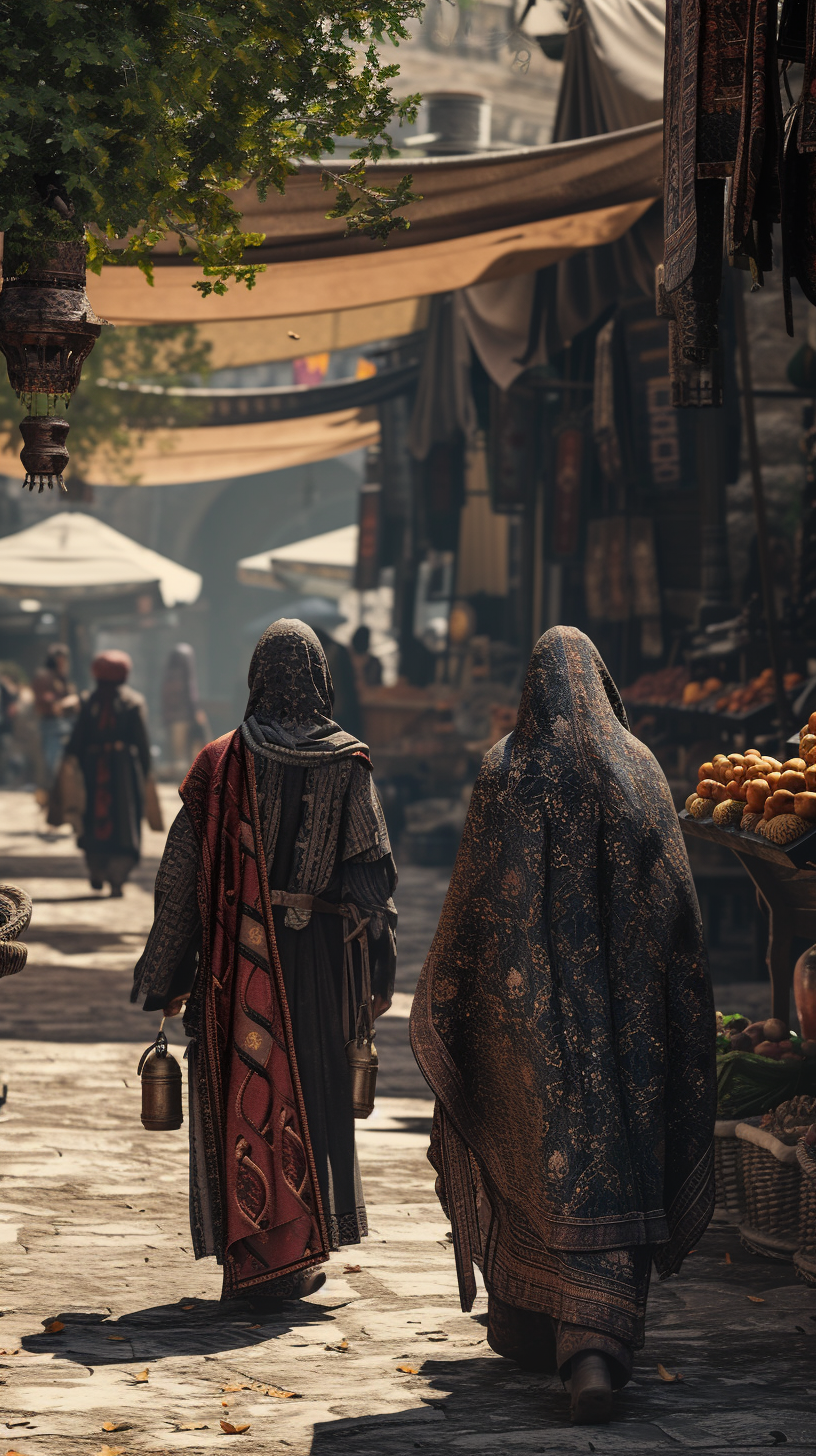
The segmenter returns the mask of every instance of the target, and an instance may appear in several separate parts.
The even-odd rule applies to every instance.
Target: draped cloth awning
[[[237,478],[331,458],[378,443],[379,427],[375,406],[363,409],[346,409],[316,416],[241,424],[160,429],[133,436],[130,455],[118,457],[99,455],[83,467],[82,476],[90,485],[166,485]],[[7,447],[0,454],[0,473],[19,478],[22,472],[16,451]]]
[[[253,187],[236,194],[247,229],[266,232],[266,241],[251,257],[271,265],[252,290],[232,285],[224,296],[203,299],[191,285],[200,273],[178,257],[170,240],[156,251],[155,287],[149,288],[136,269],[107,267],[87,284],[92,305],[101,316],[120,324],[200,322],[285,317],[293,312],[318,313],[334,310],[340,297],[347,309],[418,297],[528,272],[622,236],[661,192],[662,125],[657,121],[610,134],[548,146],[481,155],[378,163],[372,170],[376,180],[391,186],[409,170],[421,199],[407,210],[411,229],[393,236],[385,248],[365,238],[345,238],[343,221],[325,219],[332,198],[322,189],[322,168],[308,164],[289,180],[284,196],[271,195],[261,204]]]

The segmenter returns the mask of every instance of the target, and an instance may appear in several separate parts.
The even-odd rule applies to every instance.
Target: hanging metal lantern
[[[27,258],[14,245],[13,233],[6,234],[0,309],[0,350],[6,357],[10,384],[30,412],[20,427],[24,442],[21,459],[26,471],[23,489],[57,485],[64,490],[63,472],[70,458],[65,444],[70,423],[57,410],[58,403],[66,408],[79,382],[82,368],[106,321],[96,316],[85,292],[86,254],[84,241],[44,243],[42,256]]]

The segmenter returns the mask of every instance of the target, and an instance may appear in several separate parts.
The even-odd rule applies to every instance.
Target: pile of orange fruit
[[[710,818],[719,827],[735,827],[760,834],[776,843],[788,843],[816,824],[816,712],[800,732],[799,755],[782,762],[754,747],[742,753],[718,754],[700,766],[696,791],[686,800],[686,810],[696,819]]]

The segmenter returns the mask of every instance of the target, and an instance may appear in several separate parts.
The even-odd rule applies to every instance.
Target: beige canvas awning
[[[286,317],[296,304],[305,311],[324,312],[341,296],[349,309],[453,290],[529,272],[562,260],[577,251],[617,240],[641,217],[655,198],[639,201],[414,247],[411,251],[386,249],[374,255],[355,255],[277,263],[258,278],[253,290],[232,285],[224,296],[204,298],[191,286],[198,273],[188,268],[157,268],[152,289],[134,269],[105,268],[100,278],[88,278],[88,295],[98,315],[121,325],[196,322]]]
[[[253,187],[237,194],[246,228],[266,233],[266,240],[253,256],[270,266],[252,290],[232,285],[224,296],[203,299],[191,285],[199,272],[178,258],[171,240],[156,251],[155,287],[149,288],[136,269],[108,267],[89,281],[89,295],[98,314],[118,323],[214,322],[245,319],[270,319],[334,311],[339,299],[347,310],[375,306],[533,271],[584,249],[613,241],[626,232],[661,192],[662,123],[656,122],[603,136],[551,146],[465,157],[377,163],[375,180],[391,185],[409,170],[422,200],[409,207],[410,230],[393,236],[385,248],[365,238],[345,238],[343,221],[325,219],[332,197],[323,190],[320,167],[308,165],[289,180],[285,195],[272,194],[262,203]]]
[[[234,425],[156,430],[134,438],[130,456],[118,458],[99,455],[82,469],[83,478],[93,485],[131,485],[154,486],[236,478],[332,458],[379,442],[379,425],[375,408],[340,410],[332,413],[296,419]],[[23,472],[16,450],[7,447],[0,452],[0,473],[22,480]]]
[[[198,324],[198,338],[210,345],[209,366],[214,370],[298,358],[303,356],[349,349],[380,341],[396,339],[426,328],[429,299],[421,297],[353,308],[336,309],[325,313],[293,313],[274,318],[207,320]]]

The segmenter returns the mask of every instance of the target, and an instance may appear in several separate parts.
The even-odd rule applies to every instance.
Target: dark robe
[[[83,696],[79,715],[64,753],[75,756],[81,765],[85,787],[85,807],[83,828],[77,844],[85,853],[92,878],[110,878],[112,883],[120,885],[134,866],[139,862],[145,779],[150,770],[151,762],[144,697],[125,684],[100,683],[94,691]]]
[[[714,1198],[713,1135],[716,1104],[714,1007],[698,908],[677,816],[665,778],[649,750],[629,733],[621,700],[593,644],[578,630],[558,627],[543,635],[532,654],[515,731],[489,751],[480,770],[442,916],[417,988],[411,1020],[412,1049],[437,1099],[431,1157],[451,1216],[462,1304],[468,1310],[476,1293],[472,1264],[481,1266],[488,1291],[501,1305],[548,1315],[560,1323],[560,1365],[575,1351],[570,1331],[594,1331],[587,1345],[609,1351],[627,1376],[627,1352],[641,1346],[651,1258],[662,1278],[676,1271],[709,1222]]]
[[[365,931],[373,993],[391,999],[395,965],[394,867],[366,747],[331,721],[331,683],[321,645],[304,624],[286,622],[269,629],[252,659],[248,716],[241,728],[202,751],[181,788],[184,808],[171,829],[156,886],[156,919],[135,977],[134,996],[145,993],[148,1011],[192,989],[184,1022],[189,1035],[191,1222],[196,1256],[215,1254],[224,1267],[224,1296],[249,1291],[286,1293],[295,1275],[368,1232],[357,1164],[343,1010],[344,944],[351,923],[338,915],[271,903],[276,892],[318,897],[322,904],[355,905],[369,921]],[[359,952],[355,953],[356,992],[362,994]]]

